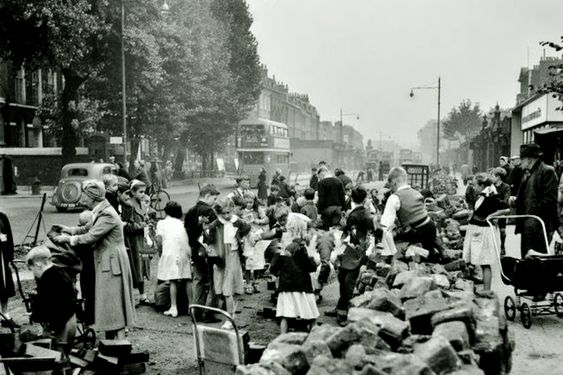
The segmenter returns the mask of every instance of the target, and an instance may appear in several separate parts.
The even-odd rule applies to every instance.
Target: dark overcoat
[[[537,216],[543,220],[547,234],[548,240],[550,240],[553,233],[558,227],[559,221],[557,209],[558,187],[557,176],[553,167],[549,166],[538,160],[524,176],[519,189],[516,201],[516,215],[533,215]],[[516,221],[516,232],[521,234],[521,251],[524,256],[531,249],[540,252],[547,253],[542,227],[538,220],[531,218]]]

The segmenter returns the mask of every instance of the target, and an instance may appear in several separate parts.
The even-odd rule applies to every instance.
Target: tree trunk
[[[185,131],[181,136],[179,142],[178,140],[178,145],[175,159],[174,164],[174,177],[179,178],[184,178],[183,170],[183,163],[186,156],[187,133]]]
[[[71,108],[71,101],[78,102],[78,90],[84,81],[85,79],[67,70],[63,70],[63,74],[65,81],[61,97],[62,132],[62,138],[61,142],[62,150],[62,165],[64,165],[75,161],[77,141],[76,130],[73,126],[72,122],[76,115],[76,110]]]

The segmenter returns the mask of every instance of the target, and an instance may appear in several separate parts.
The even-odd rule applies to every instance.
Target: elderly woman
[[[58,244],[68,243],[72,246],[92,244],[94,253],[96,294],[95,295],[95,324],[97,329],[105,332],[108,339],[125,337],[125,327],[134,325],[134,308],[131,272],[124,242],[123,225],[118,214],[105,198],[105,190],[104,185],[101,181],[89,180],[83,183],[81,203],[93,212],[92,219],[87,225],[80,227],[74,227],[58,226],[61,234],[53,239]]]

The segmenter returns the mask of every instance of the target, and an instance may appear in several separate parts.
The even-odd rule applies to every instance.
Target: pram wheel
[[[557,316],[561,318],[562,316],[563,318],[563,297],[560,293],[556,293],[553,300],[554,309]]]
[[[514,321],[516,313],[516,307],[514,301],[511,296],[507,296],[504,301],[504,311],[506,319],[510,321]]]
[[[523,303],[521,307],[521,320],[523,327],[527,329],[531,327],[532,323],[532,316],[531,311],[527,303]]]

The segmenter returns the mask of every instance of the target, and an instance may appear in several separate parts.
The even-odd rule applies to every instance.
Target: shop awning
[[[552,135],[556,133],[563,132],[563,126],[559,127],[553,127],[545,128],[534,130],[534,133],[541,136],[544,135]]]

